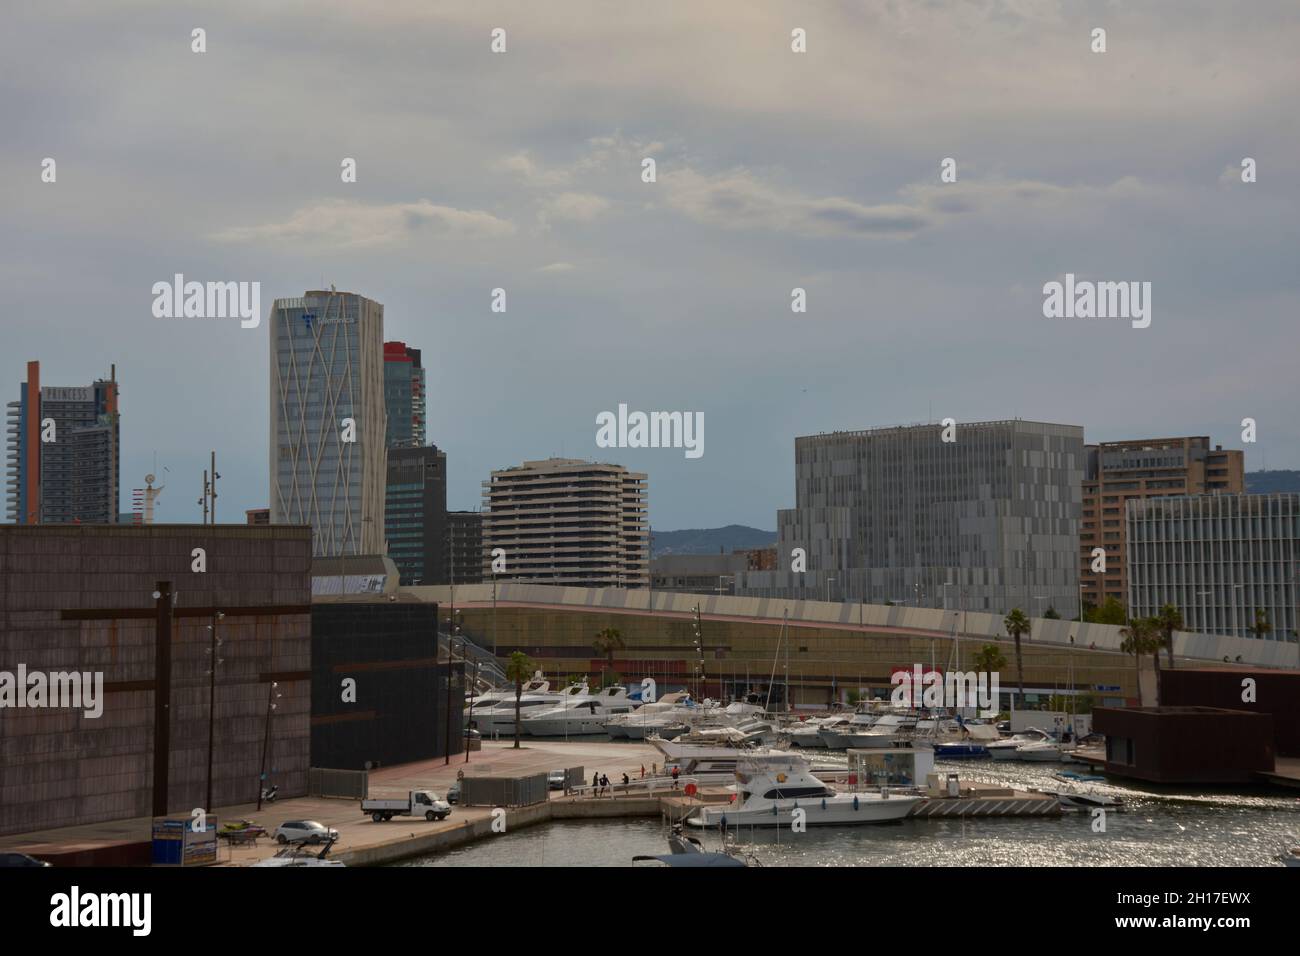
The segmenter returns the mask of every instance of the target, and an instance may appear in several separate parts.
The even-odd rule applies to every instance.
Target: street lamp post
[[[258,790],[257,810],[262,809],[263,795],[267,778],[266,765],[271,729],[271,717],[277,706],[274,701],[282,696],[277,691],[279,682],[271,681],[268,696],[268,706],[265,721],[265,731]]]
[[[213,811],[213,761],[215,714],[215,675],[216,667],[220,661],[216,654],[222,642],[217,633],[217,623],[226,616],[220,611],[214,611],[212,622],[208,627],[210,631],[209,706],[206,797],[204,807],[207,812]]]
[[[470,730],[472,723],[472,718],[474,698],[474,694],[477,690],[479,674],[480,663],[476,661],[474,682],[470,689],[469,700],[469,715],[466,721],[465,746],[465,763],[468,763],[470,758]]]

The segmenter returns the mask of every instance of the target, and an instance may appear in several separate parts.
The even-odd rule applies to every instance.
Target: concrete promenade
[[[468,764],[462,753],[447,763],[442,759],[372,770],[369,789],[371,797],[402,796],[414,789],[432,790],[443,797],[461,770],[468,776],[522,776],[582,765],[588,786],[594,773],[604,773],[616,785],[625,771],[633,781],[632,793],[601,799],[573,799],[555,791],[546,805],[507,810],[507,829],[558,818],[650,815],[660,814],[659,797],[637,785],[643,764],[648,775],[653,764],[662,763],[662,755],[651,746],[638,743],[612,744],[605,740],[545,741],[524,739],[516,751],[510,741],[484,741],[482,751],[472,752]],[[340,837],[330,856],[352,865],[372,865],[461,845],[491,832],[492,809],[456,806],[445,822],[403,817],[376,824],[361,813],[357,799],[302,797],[265,803],[259,812],[254,803],[216,808],[218,824],[237,819],[253,819],[270,833],[285,820],[310,819],[339,831]],[[57,861],[75,862],[77,854],[101,854],[116,847],[150,841],[152,818],[144,817],[0,837],[0,850],[17,851]],[[218,857],[222,865],[246,865],[273,855],[280,847],[269,837],[254,845],[231,848],[222,840]],[[174,818],[187,815],[177,809]]]

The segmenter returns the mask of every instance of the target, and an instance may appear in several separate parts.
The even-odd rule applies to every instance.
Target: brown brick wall
[[[186,608],[310,604],[311,530],[299,527],[153,525],[149,526],[0,526],[0,669],[104,671],[105,687],[103,715],[95,720],[70,710],[0,709],[0,835],[152,813],[153,691],[154,665],[153,620],[64,621],[61,609],[152,608],[156,582],[169,579],[178,593],[174,626],[169,810],[184,814],[205,803],[208,723],[208,618],[179,616]],[[310,671],[310,614],[227,616],[218,627],[223,641],[217,673],[213,769],[215,805],[256,800],[268,695],[267,673]],[[310,686],[308,680],[284,681],[272,725],[271,777],[285,795],[305,793],[309,751]],[[191,549],[206,548],[207,573],[191,571]]]

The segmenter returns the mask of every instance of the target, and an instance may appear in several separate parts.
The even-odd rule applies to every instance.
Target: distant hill
[[[1257,493],[1300,492],[1300,470],[1270,470],[1266,471],[1247,472],[1245,475],[1246,485],[1248,493]]]
[[[725,527],[713,529],[693,529],[673,531],[653,531],[652,557],[670,554],[684,554],[699,555],[729,553],[735,550],[767,547],[776,544],[777,533],[739,525],[730,525]]]

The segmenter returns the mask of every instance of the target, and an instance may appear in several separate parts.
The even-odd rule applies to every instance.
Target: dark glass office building
[[[445,542],[447,531],[446,484],[446,455],[434,446],[424,447],[395,447],[388,450],[385,528],[389,556],[398,568],[402,586],[448,584]]]

